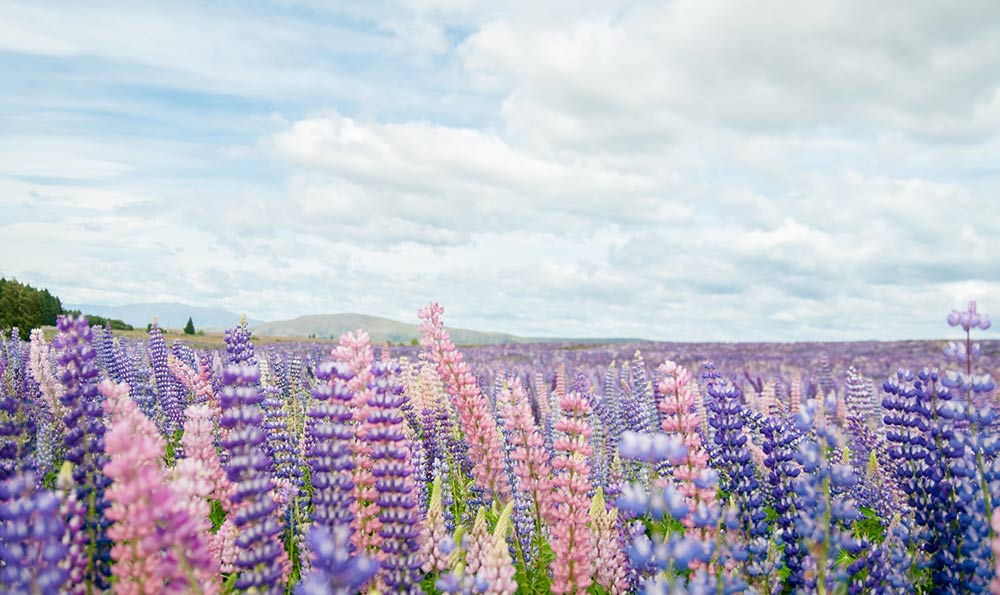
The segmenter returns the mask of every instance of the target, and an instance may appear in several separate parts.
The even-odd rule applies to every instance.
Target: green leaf
[[[835,560],[835,565],[841,568],[845,568],[851,564],[855,559],[855,557],[848,553],[847,550],[840,550]]]
[[[209,518],[212,524],[211,532],[214,534],[217,533],[222,524],[225,522],[227,515],[220,502],[216,500],[209,500],[211,508]]]
[[[869,540],[875,543],[882,543],[885,539],[885,528],[873,509],[866,507],[861,507],[862,518],[858,520],[854,523],[854,532],[857,537]]]

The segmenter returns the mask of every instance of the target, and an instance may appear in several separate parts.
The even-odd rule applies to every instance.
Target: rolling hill
[[[361,329],[366,330],[374,343],[407,343],[420,336],[418,325],[405,323],[382,317],[351,313],[312,315],[301,316],[291,320],[270,322],[251,326],[255,335],[281,337],[302,337],[335,338],[346,332]],[[515,343],[537,341],[508,334],[449,328],[453,341],[458,344]]]
[[[181,329],[191,316],[196,328],[204,330],[222,330],[233,326],[239,322],[242,315],[218,308],[203,307],[171,302],[161,303],[140,303],[117,306],[82,304],[65,304],[64,308],[105,317],[119,319],[138,328],[144,328],[156,317],[160,326],[164,328]],[[261,324],[260,321],[248,320],[249,325]]]

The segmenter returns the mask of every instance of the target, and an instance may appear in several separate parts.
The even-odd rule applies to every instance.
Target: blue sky
[[[885,2],[874,13],[867,2],[847,1],[819,8],[813,3],[676,0],[672,2],[414,0],[402,2],[6,2],[0,5],[0,238],[0,273],[52,289],[68,303],[186,302],[245,311],[258,320],[352,310],[413,321],[417,307],[438,299],[455,325],[531,335],[626,336],[687,340],[798,340],[944,337],[946,311],[976,298],[987,313],[1000,302],[1000,78],[1000,9],[995,2]]]

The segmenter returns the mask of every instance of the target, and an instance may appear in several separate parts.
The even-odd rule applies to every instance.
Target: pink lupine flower
[[[479,507],[472,529],[466,538],[467,544],[465,559],[465,572],[469,575],[475,575],[484,565],[490,549],[491,541],[491,537],[489,533],[485,515],[485,508]]]
[[[591,428],[588,421],[591,410],[587,401],[575,392],[562,398],[559,403],[562,416],[555,424],[560,436],[554,440],[553,445],[556,455],[551,462],[556,474],[554,480],[554,520],[551,524],[551,544],[555,557],[552,567],[552,592],[561,595],[583,595],[591,585],[591,571],[592,543],[588,526],[590,501],[588,494],[591,488],[589,458],[593,450],[589,442]]]
[[[239,552],[236,546],[236,539],[239,534],[239,530],[231,518],[227,518],[211,538],[209,548],[213,556],[217,558],[220,562],[220,571],[224,573],[232,573],[238,570],[235,564],[237,556]]]
[[[774,380],[768,380],[764,384],[760,399],[760,412],[766,415],[772,414],[779,406],[776,399],[776,385]]]
[[[550,522],[553,518],[552,472],[544,445],[544,440],[536,425],[527,396],[519,379],[515,378],[512,384],[504,392],[510,400],[510,407],[505,418],[505,424],[512,449],[510,456],[514,463],[514,472],[520,482],[521,489],[532,498],[535,508],[536,530],[540,529],[542,520]]]
[[[801,403],[803,395],[803,385],[801,375],[800,373],[796,372],[793,377],[790,392],[790,413],[793,415],[799,414],[801,407]]]
[[[511,487],[504,468],[502,438],[491,410],[468,364],[452,342],[440,318],[444,311],[438,304],[433,303],[418,312],[421,320],[420,330],[422,334],[421,343],[427,350],[458,411],[460,426],[469,445],[469,457],[473,464],[473,476],[479,485],[504,502],[511,498]]]
[[[213,439],[216,428],[214,420],[217,419],[207,404],[189,406],[185,412],[186,418],[182,440],[185,454],[185,460],[189,459],[198,461],[204,474],[205,481],[209,482],[211,489],[207,496],[218,501],[227,514],[233,512],[233,506],[230,499],[233,488],[232,484],[228,479],[222,466]]]
[[[535,398],[539,411],[541,419],[549,419],[551,412],[549,401],[548,387],[541,372],[537,372],[534,377],[534,384]]]
[[[594,581],[611,595],[624,595],[629,587],[626,575],[626,560],[619,540],[618,511],[615,507],[607,507],[602,488],[598,487],[590,507],[591,531],[593,543]]]
[[[111,418],[111,426],[105,437],[105,449],[111,460],[104,466],[104,473],[113,482],[104,495],[111,504],[105,515],[114,523],[108,530],[108,537],[115,542],[110,555],[114,561],[115,592],[129,595],[144,593],[217,593],[219,566],[208,549],[206,519],[192,517],[189,511],[191,503],[184,486],[179,489],[166,481],[162,460],[166,442],[155,426],[138,408],[129,395],[127,385],[104,381],[99,388],[105,397],[104,410]]]
[[[442,572],[448,568],[449,554],[441,550],[441,544],[449,535],[445,522],[443,507],[442,488],[442,481],[440,476],[436,476],[433,481],[430,499],[427,512],[422,524],[420,557],[424,559],[422,570],[429,573],[437,573]]]
[[[478,572],[479,577],[485,580],[488,585],[484,595],[513,595],[517,590],[517,584],[515,580],[515,571],[508,544],[507,535],[512,525],[511,518],[514,502],[510,501],[499,517],[492,536],[483,557],[483,562]]]
[[[332,352],[333,360],[348,365],[353,377],[348,382],[348,389],[354,396],[349,405],[353,415],[353,422],[356,426],[356,439],[352,443],[355,465],[352,509],[354,513],[352,542],[358,550],[381,560],[379,549],[383,539],[380,535],[379,507],[376,502],[375,478],[372,474],[373,462],[367,437],[371,429],[368,419],[369,409],[368,400],[372,393],[368,386],[372,378],[371,369],[375,360],[368,333],[360,330],[343,334],[340,338],[338,346]]]
[[[696,482],[708,469],[708,456],[698,432],[699,420],[695,411],[697,396],[691,374],[686,368],[668,360],[658,367],[661,377],[656,389],[660,395],[658,407],[661,414],[661,427],[666,433],[682,436],[687,452],[682,462],[671,469],[678,482],[678,490],[688,501],[692,512],[681,521],[688,527],[694,527],[693,514],[700,503],[709,504],[715,500],[715,491],[712,487],[698,488]]]
[[[220,412],[212,387],[210,376],[203,362],[199,362],[199,371],[195,372],[192,368],[172,354],[168,354],[167,364],[171,374],[192,394],[192,402],[200,404],[208,404],[211,408],[213,413],[218,416]]]

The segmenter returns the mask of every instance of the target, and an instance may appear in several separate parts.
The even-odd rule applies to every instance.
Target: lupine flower
[[[366,556],[351,555],[353,548],[349,534],[349,528],[341,525],[332,528],[321,525],[313,525],[310,529],[308,538],[310,549],[314,555],[311,565],[311,571],[304,581],[294,588],[295,595],[349,595],[359,592],[372,578],[378,570],[378,564]]]
[[[275,485],[269,474],[271,463],[264,448],[265,436],[261,428],[263,416],[260,406],[262,398],[256,387],[259,382],[259,372],[255,366],[230,365],[223,373],[223,388],[219,400],[223,412],[219,424],[230,431],[222,441],[222,446],[231,453],[226,469],[227,477],[234,485],[232,500],[237,507],[233,520],[240,533],[236,541],[239,553],[235,563],[241,572],[234,585],[244,591],[254,589],[261,592],[276,593],[281,591],[280,581],[285,554],[278,536],[282,529],[277,513],[278,505],[273,495]]]
[[[511,457],[514,463],[514,473],[520,483],[521,489],[531,497],[535,511],[536,528],[540,530],[542,521],[552,522],[553,518],[552,472],[544,446],[544,441],[535,424],[527,397],[519,379],[515,378],[509,389],[509,395],[511,406],[505,421],[512,450]]]
[[[162,464],[165,441],[154,425],[137,407],[124,384],[114,385],[106,380],[99,388],[106,398],[104,409],[111,419],[111,427],[106,436],[106,445],[110,460],[104,467],[104,472],[113,482],[105,494],[111,504],[106,514],[114,523],[108,530],[108,537],[116,541],[111,551],[116,592],[126,594],[157,593],[218,593],[218,561],[211,556],[208,546],[208,507],[203,498],[211,490],[208,483],[199,489],[196,484],[202,480],[194,470],[189,474],[182,473],[182,486],[178,489],[167,482]]]
[[[232,365],[239,365],[256,366],[257,362],[254,349],[251,340],[251,333],[248,327],[246,316],[242,315],[239,325],[225,331],[224,340],[226,345],[227,357],[227,364]]]
[[[341,525],[347,527],[349,537],[354,516],[352,509],[354,483],[352,478],[354,467],[351,450],[351,443],[354,439],[354,428],[351,424],[352,414],[348,406],[354,396],[348,387],[348,381],[354,377],[347,365],[327,362],[316,368],[316,378],[321,381],[313,390],[314,399],[309,413],[307,461],[311,470],[311,481],[313,489],[313,519],[318,524],[333,528]]]
[[[33,454],[35,443],[36,417],[33,412],[35,401],[32,394],[34,390],[29,391],[30,376],[26,372],[26,367],[22,351],[22,343],[17,329],[13,329],[11,340],[0,347],[0,352],[6,351],[7,359],[6,370],[0,371],[0,481],[35,468],[35,462]]]
[[[622,434],[622,440],[619,447],[619,453],[621,457],[646,463],[666,462],[677,465],[684,461],[689,452],[682,437],[677,435],[669,435],[665,433],[643,433],[627,431]]]
[[[622,549],[619,542],[618,523],[618,510],[614,507],[606,507],[603,490],[598,488],[592,501],[590,510],[593,551],[594,581],[608,593],[612,595],[624,595],[628,589],[626,574],[626,563]]]
[[[376,502],[379,507],[380,534],[383,539],[381,549],[386,553],[379,576],[390,592],[407,593],[423,593],[418,583],[422,577],[420,570],[422,563],[419,554],[419,511],[410,455],[402,430],[403,419],[400,409],[405,399],[402,395],[402,387],[394,377],[398,372],[398,365],[381,363],[372,364],[372,379],[369,384],[372,393],[368,400],[369,409],[368,416],[369,431],[365,437],[371,447],[372,473],[375,478]]]
[[[53,345],[58,350],[59,378],[65,389],[60,401],[66,412],[63,421],[65,425],[65,460],[72,464],[72,488],[78,505],[71,510],[75,516],[66,520],[70,532],[80,531],[86,538],[70,545],[71,593],[82,593],[90,588],[107,589],[110,575],[110,542],[105,538],[108,522],[104,514],[107,504],[103,494],[109,482],[102,470],[107,460],[104,450],[105,427],[103,421],[102,397],[97,388],[98,370],[94,363],[96,353],[92,346],[92,331],[85,317],[76,318],[60,317],[57,322],[58,334]]]
[[[488,595],[513,595],[517,590],[517,584],[514,579],[515,571],[507,541],[507,534],[511,528],[511,516],[514,503],[510,501],[501,513],[498,519],[491,539],[484,554],[483,561],[478,573],[479,577],[488,584],[484,593]]]
[[[160,328],[155,322],[149,331],[149,345],[150,363],[155,381],[157,400],[163,415],[163,429],[167,436],[172,436],[176,430],[183,425],[183,406],[175,384],[175,380],[169,369],[167,347]]]
[[[421,344],[427,349],[458,410],[460,423],[469,447],[469,455],[474,465],[473,475],[481,488],[488,490],[500,500],[508,500],[511,495],[511,487],[506,475],[502,458],[503,450],[501,436],[487,402],[480,389],[470,368],[452,342],[440,319],[444,311],[439,305],[433,303],[418,313],[422,321],[420,328],[422,335]]]
[[[550,418],[551,411],[549,405],[548,385],[544,380],[544,376],[539,372],[535,374],[533,386],[536,405],[540,419],[545,420]]]
[[[970,301],[966,310],[964,311],[953,310],[947,317],[947,321],[950,326],[960,326],[967,332],[974,328],[979,328],[984,331],[990,328],[991,324],[988,315],[978,313],[977,308],[976,301]]]
[[[803,584],[802,571],[806,552],[797,528],[798,498],[794,490],[794,482],[801,472],[799,467],[795,461],[795,457],[801,437],[784,419],[776,416],[769,416],[762,429],[764,440],[762,447],[766,455],[763,463],[767,471],[765,479],[770,489],[771,505],[775,511],[778,538],[783,546],[783,558],[786,566],[790,571],[787,580],[792,589],[800,588]]]
[[[447,569],[449,553],[442,550],[442,542],[450,536],[445,522],[442,492],[442,480],[440,475],[436,475],[432,483],[430,502],[422,526],[420,556],[424,561],[422,571],[430,573],[440,573]]]
[[[466,550],[464,559],[465,563],[465,572],[472,574],[477,574],[485,562],[488,553],[491,540],[486,519],[485,511],[485,507],[478,507],[475,518],[472,524],[472,528],[465,540],[466,546]]]
[[[58,418],[61,427],[61,417],[66,414],[60,401],[65,389],[59,382],[52,370],[51,363],[51,349],[45,339],[42,329],[33,329],[30,336],[30,371],[35,381],[38,385],[43,402],[50,412]]]
[[[222,467],[217,451],[214,445],[214,417],[208,405],[191,405],[185,411],[186,418],[182,442],[186,459],[197,460],[204,474],[204,481],[208,482],[210,488],[209,497],[218,501],[225,511],[230,511],[234,509],[229,499],[233,490],[233,486]]]
[[[217,414],[218,408],[210,379],[202,363],[199,361],[199,372],[195,371],[192,367],[171,354],[168,358],[168,368],[174,378],[182,384],[192,395],[191,402],[197,404],[211,404]]]
[[[69,577],[68,571],[59,565],[68,552],[67,546],[62,543],[65,527],[60,511],[60,498],[52,491],[36,489],[36,480],[30,472],[10,478],[0,485],[0,581],[4,592],[50,594],[62,592]]]
[[[716,446],[716,454],[714,464],[722,474],[723,488],[733,496],[740,510],[742,529],[748,538],[753,539],[762,536],[766,529],[763,523],[766,514],[763,508],[763,499],[758,489],[759,485],[750,452],[746,445],[748,436],[744,433],[744,418],[740,415],[742,407],[739,402],[740,390],[720,378],[709,382],[707,390],[712,399],[706,406],[710,412],[709,423],[714,431],[712,440]]]
[[[828,453],[838,448],[841,439],[836,428],[825,426],[825,417],[817,401],[810,401],[800,412],[796,420],[796,427],[806,430],[812,428],[816,440],[802,440],[795,458],[802,470],[794,485],[798,514],[796,530],[807,545],[809,555],[805,564],[805,587],[829,590],[846,579],[844,568],[835,563],[841,550],[850,550],[854,545],[850,530],[859,513],[857,506],[846,494],[857,479],[849,465],[835,463]]]
[[[553,444],[557,455],[551,462],[556,474],[554,480],[554,520],[551,524],[551,545],[556,557],[552,565],[553,580],[551,592],[563,595],[569,594],[583,595],[591,584],[590,566],[592,553],[592,546],[588,527],[590,506],[588,494],[590,490],[588,457],[593,453],[588,441],[591,431],[588,421],[590,406],[578,393],[572,393],[560,399],[560,408],[563,414],[556,428],[562,434]]]
[[[332,354],[335,361],[345,365],[351,377],[347,384],[347,389],[354,396],[349,406],[352,413],[357,439],[352,442],[354,461],[354,503],[354,530],[351,537],[358,550],[379,559],[383,557],[380,551],[382,538],[379,532],[381,524],[378,518],[379,508],[376,502],[375,479],[372,473],[373,462],[370,453],[370,446],[366,438],[370,428],[368,424],[368,400],[372,394],[368,386],[372,378],[371,372],[374,356],[367,333],[360,331],[343,334]]]
[[[793,375],[789,392],[789,412],[792,416],[798,414],[801,409],[804,392],[803,381],[800,373],[797,372]]]
[[[659,406],[661,417],[660,427],[669,434],[681,436],[687,449],[685,456],[672,470],[680,491],[689,502],[693,513],[701,503],[710,504],[715,501],[715,489],[698,488],[697,482],[708,470],[708,455],[701,441],[701,436],[698,432],[698,420],[695,414],[696,397],[690,371],[669,360],[659,365],[659,370],[661,377],[656,389],[660,395]],[[694,523],[692,518],[685,516],[682,520],[687,527],[692,527]]]

